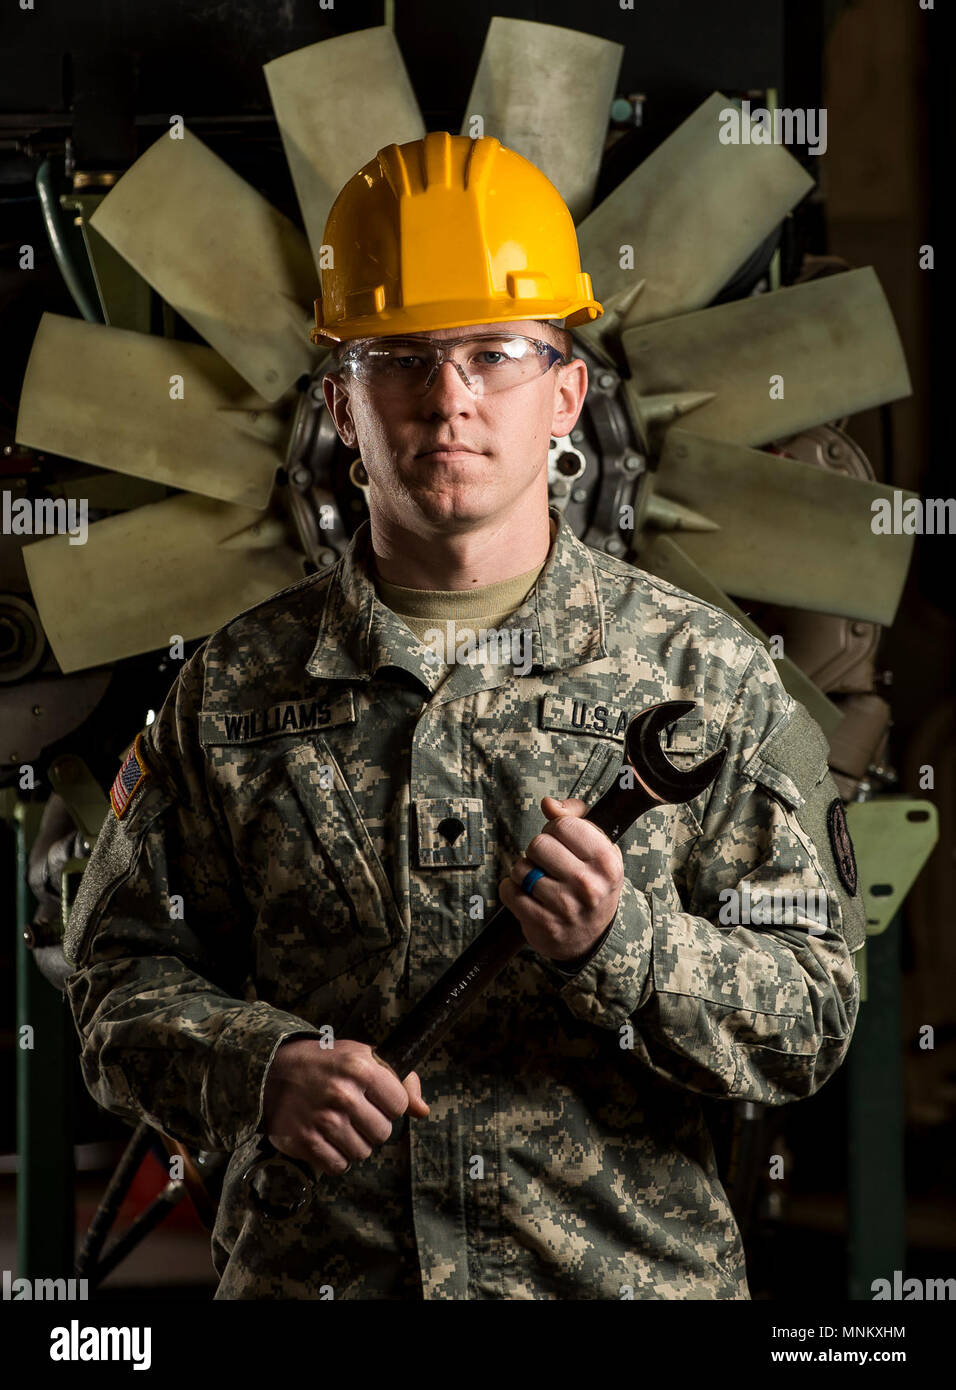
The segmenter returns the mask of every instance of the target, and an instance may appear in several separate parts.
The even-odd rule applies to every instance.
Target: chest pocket
[[[285,1008],[348,971],[356,988],[364,974],[358,968],[392,948],[404,935],[404,925],[382,865],[346,781],[325,740],[317,738],[280,749],[257,775],[242,783],[242,814],[233,831],[238,832],[237,855],[252,877],[246,889],[258,912],[253,933],[255,982],[259,997]]]
[[[591,804],[610,787],[624,767],[625,735],[630,719],[639,712],[599,703],[589,704],[575,697],[549,696],[542,703],[541,728],[555,731],[555,736],[573,734],[565,746],[575,752],[588,742],[594,743],[590,755],[575,784],[564,795],[582,799]],[[661,737],[662,747],[674,766],[682,769],[692,767],[702,760],[705,751],[706,721],[697,711],[678,719],[664,731]],[[681,808],[671,808],[678,813],[674,829],[682,841],[701,830],[692,812]],[[686,822],[686,828],[681,829],[677,822]]]

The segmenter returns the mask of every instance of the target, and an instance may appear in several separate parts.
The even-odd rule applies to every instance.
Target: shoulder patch
[[[858,884],[858,873],[843,802],[840,797],[835,797],[830,804],[827,813],[827,825],[832,851],[841,882],[851,895],[856,895]]]
[[[148,766],[140,750],[142,730],[136,737],[110,789],[110,801],[116,820],[122,819],[135,793],[151,774]]]

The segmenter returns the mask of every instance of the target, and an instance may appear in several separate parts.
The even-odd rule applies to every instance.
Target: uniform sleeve
[[[683,1087],[706,1094],[779,1105],[814,1093],[840,1065],[848,1050],[859,1005],[859,981],[852,955],[865,938],[865,919],[840,797],[827,768],[827,739],[803,706],[786,694],[769,657],[760,647],[752,653],[713,748],[726,745],[729,753],[715,784],[693,804],[701,830],[688,854],[681,912],[664,902],[672,896],[625,878],[617,913],[596,953],[560,989],[573,1015],[617,1034],[620,1047],[630,1049],[636,1063]]]
[[[263,1002],[240,999],[247,978],[251,912],[221,814],[207,787],[204,754],[196,732],[203,685],[204,643],[181,671],[155,721],[138,736],[131,774],[115,795],[82,878],[68,923],[63,949],[74,970],[65,988],[81,1042],[81,1070],[90,1093],[105,1108],[134,1122],[141,1120],[196,1149],[232,1150],[253,1136],[260,1126],[266,1075],[278,1045],[294,1036],[318,1032],[306,1023]]]

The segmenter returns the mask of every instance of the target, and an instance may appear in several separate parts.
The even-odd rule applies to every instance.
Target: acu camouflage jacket
[[[784,690],[765,650],[724,612],[580,542],[556,511],[559,530],[535,587],[508,625],[532,632],[533,664],[522,676],[491,660],[441,669],[403,621],[378,600],[367,566],[371,528],[363,522],[340,561],[254,606],[213,634],[184,666],[155,721],[141,733],[81,883],[68,928],[69,998],[82,1043],[82,1073],[93,1096],[110,1111],[147,1122],[196,1149],[232,1151],[211,1248],[223,1298],[380,1298],[511,1299],[748,1299],[742,1243],[716,1167],[702,1096],[781,1104],[812,1094],[837,1070],[849,1046],[860,994],[852,953],[864,940],[861,901],[832,850],[826,821],[837,797],[820,728]],[[526,947],[420,1069],[429,1118],[403,1120],[386,1143],[340,1178],[320,1178],[312,1206],[294,1220],[272,1224],[250,1207],[241,1175],[256,1144],[266,1072],[280,1042],[332,1025],[335,1037],[377,1044],[475,935],[497,904],[497,884],[543,826],[542,795],[595,800],[620,772],[627,719],[665,698],[697,701],[667,747],[675,764],[692,764],[725,743],[729,753],[716,783],[691,804],[648,812],[620,839],[626,874],[618,911],[603,944],[577,973],[565,974]],[[720,921],[730,890],[792,891],[794,905],[775,923]],[[830,904],[824,930],[798,906],[813,891]]]

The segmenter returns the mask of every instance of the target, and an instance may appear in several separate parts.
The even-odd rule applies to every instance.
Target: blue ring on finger
[[[532,890],[533,886],[539,879],[548,876],[539,868],[532,868],[526,875],[521,885],[522,892],[532,896]]]

